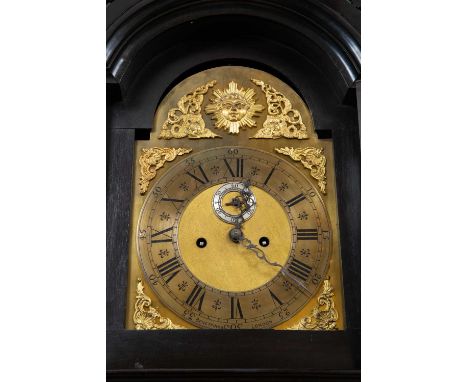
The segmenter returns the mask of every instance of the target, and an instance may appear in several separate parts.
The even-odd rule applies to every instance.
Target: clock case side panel
[[[338,69],[320,46],[323,42],[305,43],[303,33],[286,29],[288,40],[302,42],[303,48],[293,48],[277,42],[275,22],[258,21],[266,30],[257,32],[246,27],[245,33],[236,37],[227,35],[230,44],[223,44],[220,37],[205,34],[215,25],[216,14],[227,2],[221,1],[196,22],[195,31],[187,24],[172,27],[158,39],[155,31],[161,24],[152,27],[155,35],[144,44],[134,39],[123,39],[119,47],[112,50],[112,60],[108,60],[107,235],[107,366],[109,379],[161,379],[168,380],[182,378],[192,369],[208,380],[213,376],[235,376],[233,369],[242,369],[245,376],[260,377],[274,373],[276,379],[292,380],[293,375],[313,376],[319,380],[351,380],[359,377],[360,359],[360,159],[359,132],[352,76],[346,79],[324,72],[321,68]],[[182,78],[206,68],[225,64],[249,66],[267,71],[287,82],[300,94],[313,111],[319,137],[332,137],[334,144],[346,313],[346,330],[342,332],[299,332],[198,330],[194,331],[143,331],[124,330],[128,276],[128,246],[133,170],[134,140],[147,137],[151,129],[154,110],[166,92]],[[335,25],[339,19],[313,2],[291,2],[290,6],[317,20],[317,13]],[[262,19],[286,16],[273,0],[262,12]],[[234,14],[220,21],[225,25],[247,19]],[[241,12],[246,2],[230,3],[231,11]],[[150,17],[149,1],[140,10],[139,16]],[[175,1],[159,2],[160,7],[183,3]],[[152,30],[146,23],[146,30],[141,31],[142,35]],[[350,32],[346,39],[352,40],[355,36]],[[312,38],[316,31],[305,32]],[[182,40],[185,48],[182,52],[179,48]],[[169,25],[174,19],[174,15],[164,25]],[[134,57],[128,54],[137,49]],[[125,70],[119,62],[129,66]],[[253,1],[253,5],[265,3]]]
[[[107,141],[106,156],[107,163],[106,176],[106,303],[106,315],[107,329],[121,329],[126,316],[126,301],[128,274],[128,252],[130,225],[133,173],[133,150],[135,139],[135,130],[129,129],[113,129],[111,120],[108,111],[106,137]],[[112,90],[108,90],[108,98]]]

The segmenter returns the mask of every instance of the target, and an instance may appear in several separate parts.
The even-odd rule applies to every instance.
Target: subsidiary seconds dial
[[[326,275],[331,251],[331,228],[326,210],[319,194],[310,181],[293,166],[278,156],[254,149],[238,147],[226,147],[207,150],[193,155],[173,166],[153,187],[146,199],[139,218],[137,244],[139,259],[148,282],[163,304],[185,320],[201,328],[271,328],[291,318],[316,294],[320,283]],[[240,229],[251,244],[237,242],[229,236],[234,226]],[[269,261],[264,261],[254,253],[258,249]]]

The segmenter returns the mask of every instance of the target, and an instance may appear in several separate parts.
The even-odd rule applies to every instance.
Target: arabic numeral
[[[159,284],[158,283],[157,276],[155,274],[151,274],[149,277],[149,279],[153,285]]]
[[[238,149],[233,148],[229,148],[231,149],[228,149],[228,154],[233,155],[237,155],[238,153]]]
[[[162,191],[161,188],[162,187],[156,186],[158,187],[154,187],[152,191],[153,195],[158,196],[160,195]]]
[[[195,161],[193,158],[189,158],[185,159],[185,161],[186,165],[190,166],[194,165]]]

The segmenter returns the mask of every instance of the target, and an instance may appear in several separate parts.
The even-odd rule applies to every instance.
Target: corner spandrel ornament
[[[158,307],[153,307],[151,299],[144,293],[144,287],[141,278],[138,278],[137,282],[137,292],[135,306],[135,312],[133,316],[133,321],[137,330],[184,329],[188,328],[173,323],[169,318],[163,317],[159,311]]]
[[[338,313],[335,307],[333,299],[334,295],[332,286],[328,277],[323,283],[323,290],[317,300],[318,306],[313,308],[312,312],[307,316],[301,319],[297,324],[286,329],[288,330],[321,330],[325,331],[338,330],[337,325]]]
[[[285,147],[283,148],[274,148],[277,152],[288,156],[295,161],[300,161],[304,167],[310,170],[310,174],[314,179],[318,181],[318,185],[322,193],[326,195],[326,159],[323,153],[323,148],[308,147],[302,148]]]
[[[156,177],[156,173],[166,162],[174,160],[177,157],[193,151],[189,148],[162,148],[154,147],[152,148],[143,148],[139,160],[141,176],[139,182],[140,190],[140,194],[144,195],[148,189],[150,181]]]

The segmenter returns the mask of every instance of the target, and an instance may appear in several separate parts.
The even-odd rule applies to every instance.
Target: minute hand
[[[275,266],[281,268],[280,273],[287,279],[293,282],[297,286],[300,291],[309,297],[312,297],[312,295],[303,283],[294,276],[287,271],[279,263],[270,261],[266,256],[266,255],[259,247],[254,244],[247,238],[243,237],[240,242],[244,247],[254,252],[257,257],[272,266]]]
[[[274,262],[270,261],[266,256],[266,255],[259,247],[254,244],[248,239],[244,237],[243,237],[241,241],[240,242],[244,247],[250,250],[255,253],[255,254],[259,259],[263,260],[270,265],[275,266],[282,268],[281,264]]]

